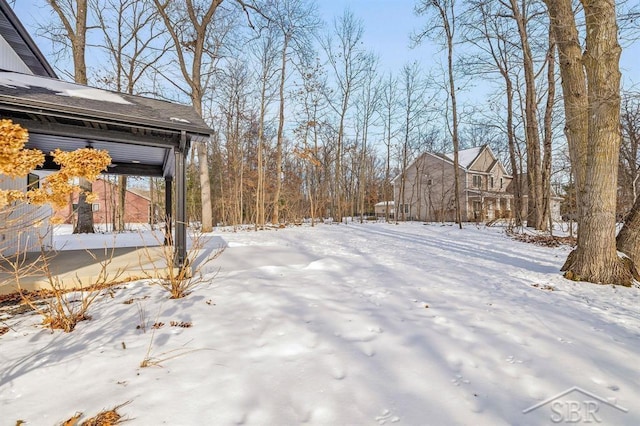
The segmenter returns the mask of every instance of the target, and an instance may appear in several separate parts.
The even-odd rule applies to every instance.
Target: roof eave
[[[62,114],[66,117],[70,117],[82,120],[98,122],[103,121],[107,124],[117,124],[136,127],[144,127],[156,130],[172,132],[179,132],[184,131],[195,136],[199,139],[210,137],[211,129],[190,124],[178,121],[166,121],[152,120],[147,118],[126,116],[121,114],[102,111],[91,110],[67,106],[61,109],[61,105],[4,95],[0,94],[0,102],[4,108],[18,112],[33,113],[40,115],[49,115],[54,116]]]

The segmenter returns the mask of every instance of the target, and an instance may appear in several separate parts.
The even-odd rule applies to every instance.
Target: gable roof
[[[486,146],[487,145],[476,147],[458,151],[458,162],[459,166],[468,169],[480,154]],[[445,155],[450,161],[454,161],[454,153],[446,153]]]
[[[8,44],[11,49],[30,71],[33,75],[46,76],[56,78],[58,77],[52,67],[48,62],[15,14],[9,5],[6,0],[0,0],[0,37]],[[6,55],[10,52],[2,52]]]

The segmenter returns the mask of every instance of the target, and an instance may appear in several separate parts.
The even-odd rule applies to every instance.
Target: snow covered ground
[[[535,425],[565,422],[640,425],[640,289],[566,282],[558,272],[570,248],[549,248],[513,241],[501,229],[417,224],[356,223],[297,227],[270,231],[214,232],[208,244],[211,249],[225,243],[228,249],[207,267],[208,281],[187,298],[170,301],[160,288],[143,281],[129,283],[102,297],[90,311],[94,319],[82,323],[70,334],[45,330],[33,314],[2,321],[12,329],[0,337],[0,424],[56,425],[80,411],[88,417],[128,401],[119,411],[134,425],[184,425],[221,424],[282,425],[286,424],[357,425]],[[58,243],[73,248],[78,243],[69,236],[57,236]],[[149,356],[157,365],[141,368],[140,363]],[[165,324],[153,330],[152,323]]]

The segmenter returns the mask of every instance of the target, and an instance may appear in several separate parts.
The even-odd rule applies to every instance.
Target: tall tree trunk
[[[206,48],[207,38],[207,30],[213,21],[216,10],[223,0],[212,0],[208,7],[201,9],[191,1],[187,1],[184,7],[189,21],[189,25],[194,31],[186,33],[194,39],[185,40],[180,37],[185,35],[177,31],[178,28],[169,11],[170,4],[169,0],[152,0],[172,40],[178,60],[180,71],[189,88],[189,93],[193,106],[202,118],[203,87],[202,68],[204,54],[209,52]],[[211,188],[208,164],[208,150],[206,146],[196,146],[198,156],[202,211],[201,225],[202,232],[211,232],[213,228],[213,212],[211,200]]]
[[[529,43],[525,17],[516,0],[510,0],[512,9],[518,28],[523,56],[523,62],[525,81],[525,122],[526,128],[525,137],[527,149],[527,171],[528,195],[527,226],[541,229],[542,189],[540,155],[540,141],[537,114],[537,96],[535,84],[535,75],[532,51]],[[526,7],[523,0],[523,8]]]
[[[507,125],[508,145],[509,157],[513,178],[512,182],[514,201],[512,206],[513,212],[512,214],[515,221],[516,226],[522,226],[522,190],[520,168],[519,170],[516,152],[516,140],[513,122],[513,98],[514,94],[512,82],[508,75],[505,74],[507,105]]]
[[[549,31],[549,45],[547,53],[547,83],[548,87],[546,105],[544,119],[544,134],[542,172],[541,178],[542,184],[542,199],[540,229],[545,230],[553,231],[551,212],[552,199],[551,186],[552,144],[553,128],[553,108],[555,100],[555,42],[553,36],[553,32],[550,26]]]
[[[462,213],[459,171],[459,147],[458,124],[456,90],[454,78],[453,59],[453,29],[449,27],[449,22],[443,18],[447,30],[448,64],[448,70],[450,97],[451,101],[452,125],[452,133],[454,156],[454,198],[456,209],[456,222],[461,230],[462,228],[462,220],[461,211]]]
[[[118,177],[117,196],[118,194],[117,209],[117,224],[116,231],[121,232],[125,230],[125,213],[127,186],[127,175],[119,175]]]
[[[87,76],[85,55],[86,47],[87,23],[88,8],[87,7],[87,0],[75,0],[75,9],[68,10],[65,4],[60,5],[60,0],[47,0],[50,5],[56,13],[63,24],[65,36],[68,37],[71,44],[74,68],[74,82],[85,85],[87,84]],[[86,199],[85,192],[92,192],[92,183],[84,178],[79,178],[79,186],[82,191],[78,198],[77,219],[73,233],[94,233],[92,206],[86,203]]]
[[[279,222],[279,208],[282,185],[282,176],[283,168],[282,151],[284,135],[283,133],[285,116],[285,100],[284,96],[286,76],[287,50],[288,49],[289,37],[285,36],[283,44],[281,61],[281,74],[279,90],[279,117],[276,146],[276,182],[273,198],[273,202],[272,223],[276,226]]]
[[[563,267],[566,278],[605,284],[630,285],[633,278],[631,272],[617,255],[615,235],[616,227],[615,221],[618,161],[620,142],[620,82],[619,61],[621,49],[617,39],[617,26],[614,0],[582,0],[586,21],[586,49],[583,57],[579,42],[571,0],[545,0],[548,7],[559,51],[565,107],[566,131],[576,179],[579,230],[577,247],[569,256]]]

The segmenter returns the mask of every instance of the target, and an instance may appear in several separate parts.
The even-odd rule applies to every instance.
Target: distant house
[[[429,221],[455,221],[454,162],[453,153],[439,154],[426,152],[421,155],[407,167],[406,171],[395,177],[392,182],[394,186],[394,197],[398,219]],[[515,216],[513,209],[513,177],[508,174],[504,166],[497,158],[488,145],[459,151],[459,196],[461,203],[461,218],[463,222],[476,221],[489,221],[502,218],[511,218]],[[560,197],[552,197],[552,217],[556,220],[560,220]],[[524,192],[522,217],[526,217],[526,187]]]
[[[389,218],[394,218],[394,201],[382,201],[374,204],[374,210],[376,217],[383,217],[381,218],[387,217],[387,212]]]
[[[118,186],[114,183],[105,179],[99,179],[92,183],[92,191],[96,194],[98,198],[92,205],[94,224],[107,224],[116,222],[119,203],[118,190]],[[151,200],[134,189],[128,189],[125,196],[124,223],[149,223],[151,218]],[[57,209],[54,215],[64,219],[65,223],[74,223],[75,217],[74,211],[77,204],[77,195],[75,195],[64,208]]]

